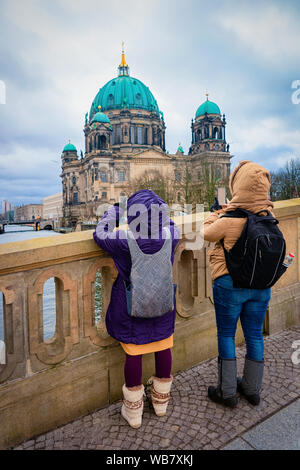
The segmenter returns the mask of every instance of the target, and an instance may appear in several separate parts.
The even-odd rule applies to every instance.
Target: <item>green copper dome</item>
[[[153,95],[147,86],[146,86],[139,80],[129,75],[129,68],[126,62],[124,52],[123,50],[122,55],[122,60],[118,69],[119,71],[119,76],[106,83],[98,92],[92,104],[89,117],[90,117],[90,121],[99,110],[104,111],[118,109],[144,109],[159,114],[159,109],[156,101]]]
[[[91,123],[95,122],[106,123],[110,123],[110,121],[107,115],[101,112],[97,112],[93,117],[91,121]]]
[[[93,101],[90,112],[90,120],[98,110],[98,106],[101,106],[101,110],[103,111],[115,109],[143,109],[159,113],[159,109],[156,101],[150,90],[139,80],[128,75],[124,75],[112,79],[101,88]]]
[[[196,118],[199,116],[206,114],[204,113],[211,114],[221,114],[220,109],[216,103],[212,102],[207,99],[204,103],[201,104],[197,110],[196,114]]]
[[[65,147],[64,146],[63,152],[77,152],[77,150],[75,146],[69,142]]]
[[[177,151],[178,152],[182,153],[183,155],[184,153],[184,152],[183,148],[179,142],[179,145]]]

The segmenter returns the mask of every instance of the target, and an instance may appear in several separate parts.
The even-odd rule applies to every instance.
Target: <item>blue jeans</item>
[[[218,338],[218,348],[220,357],[226,359],[231,359],[235,358],[235,336],[238,319],[240,319],[245,339],[248,358],[259,361],[263,361],[264,345],[262,331],[265,314],[267,309],[271,294],[271,289],[257,289],[237,288],[233,287],[232,279],[230,275],[224,275],[215,280],[213,286],[213,292]]]

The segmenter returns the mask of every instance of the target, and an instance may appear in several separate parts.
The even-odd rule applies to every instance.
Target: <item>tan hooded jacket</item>
[[[224,245],[226,250],[231,249],[239,237],[246,221],[246,218],[219,218],[224,214],[237,208],[242,208],[250,211],[256,213],[260,211],[271,211],[273,207],[273,203],[268,199],[268,195],[270,187],[270,176],[268,171],[260,165],[247,160],[242,160],[230,175],[229,187],[232,195],[232,199],[226,208],[214,212],[207,217],[204,223],[204,239],[210,242],[216,242],[212,250],[209,255],[212,279],[214,280],[219,277],[228,273],[223,249],[220,240],[224,238]]]

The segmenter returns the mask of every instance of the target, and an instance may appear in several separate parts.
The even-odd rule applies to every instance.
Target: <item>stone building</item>
[[[15,208],[15,216],[14,220],[17,222],[18,221],[24,221],[35,220],[39,218],[42,218],[43,209],[43,205],[41,204],[30,204],[21,206]]]
[[[174,156],[166,152],[164,114],[159,108],[156,100],[148,87],[138,79],[130,76],[129,70],[123,50],[121,63],[118,68],[118,76],[106,83],[99,91],[93,101],[89,112],[85,116],[84,132],[85,140],[85,153],[79,156],[76,147],[70,142],[63,148],[62,157],[63,223],[67,226],[75,226],[79,221],[94,219],[98,205],[105,202],[113,203],[118,200],[120,195],[124,195],[130,183],[148,172],[155,171],[175,182],[179,180],[187,162],[190,166],[195,179],[200,179],[204,161],[217,171],[219,184],[224,184],[229,175],[230,161],[229,147],[225,139],[225,116],[221,117],[220,108],[215,104],[207,99],[197,110],[195,119],[192,123],[192,139],[189,155],[184,155],[181,145]]]
[[[62,193],[57,193],[43,198],[43,219],[46,220],[51,219],[58,220],[62,217],[63,213],[62,208]]]

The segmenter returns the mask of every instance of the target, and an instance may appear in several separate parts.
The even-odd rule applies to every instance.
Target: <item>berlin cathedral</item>
[[[127,195],[126,190],[132,181],[142,177],[146,174],[159,172],[164,178],[171,179],[176,186],[187,162],[192,170],[193,178],[199,178],[205,161],[217,173],[219,186],[225,186],[230,170],[230,158],[229,147],[225,138],[225,115],[222,116],[218,105],[207,99],[197,109],[191,124],[191,144],[188,155],[184,155],[181,145],[175,154],[166,153],[165,134],[166,127],[163,113],[159,108],[156,100],[148,87],[139,80],[130,75],[123,49],[121,62],[118,68],[118,76],[112,79],[101,88],[93,100],[89,113],[86,113],[84,129],[85,143],[85,153],[79,156],[76,148],[70,141],[64,148],[62,154],[63,225],[67,227],[74,227],[83,220],[95,220],[98,204],[118,202],[120,196]],[[178,188],[177,202],[185,202]]]

